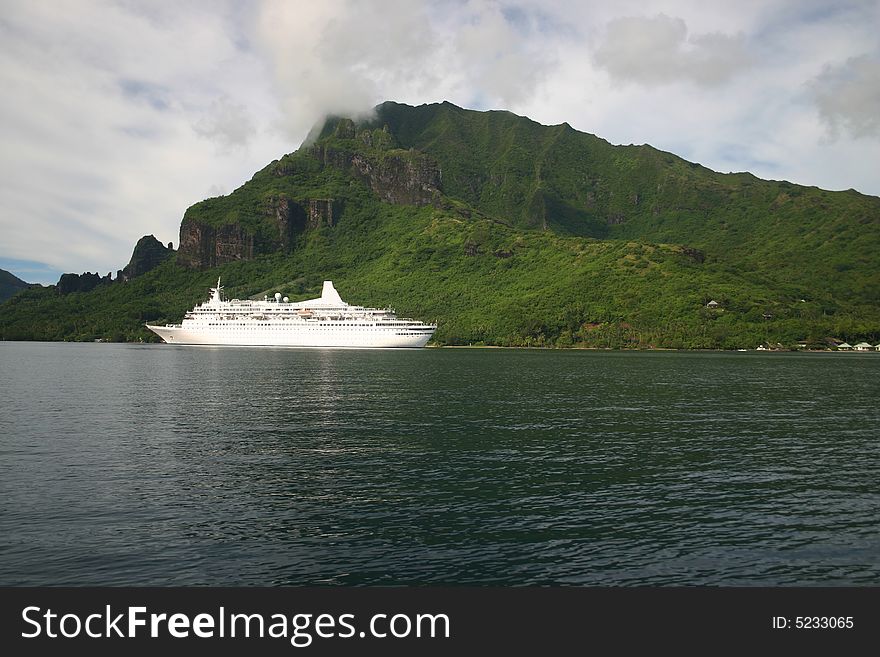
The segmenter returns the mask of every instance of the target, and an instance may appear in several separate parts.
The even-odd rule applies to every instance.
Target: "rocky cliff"
[[[62,274],[56,286],[57,293],[63,296],[76,292],[89,292],[102,285],[109,285],[112,281],[112,277],[110,273],[103,277],[99,276],[97,273],[85,272],[83,274],[69,273]]]
[[[202,209],[215,203],[217,199],[210,199],[194,206],[187,211],[181,224],[177,262],[187,268],[198,269],[210,268],[230,262],[253,259],[257,255],[279,251],[291,251],[296,237],[309,227],[320,224],[322,212],[319,208],[320,202],[299,202],[285,194],[269,194],[259,199],[255,207],[243,217],[240,213],[217,225]]]
[[[241,225],[232,224],[216,227],[185,217],[180,228],[179,248],[177,259],[178,263],[189,268],[206,269],[237,260],[250,259],[254,257],[254,242],[253,235],[249,235]]]
[[[171,242],[166,246],[157,240],[154,235],[148,235],[139,239],[135,246],[129,263],[122,269],[117,271],[117,276],[114,282],[111,272],[102,277],[98,273],[85,272],[81,274],[71,273],[63,273],[55,287],[56,292],[63,296],[76,292],[89,292],[100,286],[129,281],[153,270],[175,253]]]
[[[117,280],[127,281],[149,272],[174,254],[173,246],[170,242],[167,247],[157,240],[154,235],[146,235],[139,240],[134,248],[133,253],[128,265],[118,272]]]
[[[352,168],[371,188],[381,200],[398,205],[434,205],[439,202],[441,185],[441,171],[438,163],[427,155],[414,150],[389,153],[377,160],[358,154],[351,157]]]
[[[243,201],[231,208],[225,197],[207,200],[188,208],[181,224],[177,262],[187,268],[204,269],[239,260],[249,260],[266,253],[289,252],[296,247],[297,237],[309,231],[336,225],[345,210],[345,198],[354,182],[360,183],[381,201],[397,205],[439,205],[441,201],[441,169],[436,160],[416,149],[397,149],[387,130],[377,129],[356,131],[351,120],[344,119],[337,122],[332,133],[316,143],[287,156],[267,167],[237,192]],[[329,184],[315,188],[316,179]],[[336,189],[338,194],[328,194],[329,189]]]
[[[332,167],[354,176],[366,184],[381,200],[398,205],[423,205],[436,204],[440,201],[441,187],[441,170],[439,164],[432,158],[416,150],[396,150],[383,152],[380,156],[344,150],[332,146],[320,144],[311,148],[311,153],[324,167]]]

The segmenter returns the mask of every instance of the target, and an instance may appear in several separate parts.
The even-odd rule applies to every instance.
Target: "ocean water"
[[[0,343],[0,585],[879,585],[880,576],[880,354],[617,352],[478,349],[338,350],[195,348],[149,345]]]

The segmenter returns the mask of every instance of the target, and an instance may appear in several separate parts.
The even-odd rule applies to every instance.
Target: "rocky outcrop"
[[[310,154],[323,165],[336,168],[356,176],[369,186],[381,200],[400,205],[437,205],[440,201],[442,182],[442,172],[438,162],[426,154],[416,150],[389,149],[390,138],[384,130],[362,131],[358,136],[362,142],[370,146],[382,142],[372,153],[353,152],[327,144],[316,144],[310,148]],[[341,128],[344,134],[349,135],[348,128]]]
[[[173,246],[170,242],[167,247],[160,242],[152,235],[147,235],[138,240],[129,263],[122,269],[117,271],[116,282],[124,282],[149,272],[174,254]],[[62,274],[56,286],[56,290],[61,296],[77,292],[88,292],[102,285],[107,285],[113,282],[112,273],[102,277],[95,273],[85,272],[81,274],[71,273]]]
[[[229,224],[218,227],[203,224],[191,219],[185,218],[181,224],[178,257],[178,264],[193,269],[204,269],[239,260],[248,260],[254,258],[254,236],[248,234],[240,224]]]
[[[132,256],[127,266],[118,272],[117,280],[127,281],[149,272],[174,254],[173,246],[170,242],[167,247],[157,240],[154,235],[148,235],[141,238],[134,248]]]
[[[356,126],[354,121],[349,118],[339,118],[334,129],[334,136],[340,139],[353,139],[356,135]]]
[[[262,219],[256,231],[239,223],[232,223],[219,226],[210,225],[192,217],[185,216],[181,224],[179,248],[177,258],[178,264],[191,269],[206,269],[230,262],[253,259],[257,255],[279,251],[291,251],[296,235],[301,234],[311,222],[311,206],[309,212],[297,202],[284,196],[269,196],[263,200]]]
[[[331,226],[335,225],[334,207],[335,204],[333,199],[309,199],[308,222],[308,228],[318,228],[322,226]]]
[[[302,205],[284,196],[270,196],[264,200],[263,214],[273,228],[266,244],[256,243],[260,253],[264,250],[268,252],[281,249],[288,252],[292,247],[294,238],[305,229],[311,214],[307,215]],[[277,234],[277,241],[274,240]]]
[[[57,292],[62,295],[66,295],[75,292],[88,292],[101,285],[111,284],[112,280],[111,274],[101,277],[96,273],[84,272],[83,274],[67,273],[62,274],[56,286]]]
[[[344,208],[341,202],[332,198],[291,198],[280,194],[262,198],[254,213],[251,204],[229,211],[220,199],[208,199],[188,210],[181,224],[177,262],[186,268],[204,269],[239,260],[248,260],[262,254],[293,250],[297,236],[308,230],[335,226]],[[441,201],[441,170],[436,160],[420,151],[393,148],[394,141],[387,128],[358,131],[352,120],[344,119],[337,123],[332,133],[334,139],[313,144],[307,151],[317,162],[286,156],[272,165],[267,174],[276,177],[295,176],[329,166],[365,183],[381,200],[398,205],[439,205]]]
[[[382,201],[400,205],[423,205],[436,204],[440,201],[441,173],[439,165],[434,159],[420,152],[412,150],[408,151],[383,153],[383,157],[376,159],[357,154],[351,157],[351,164],[353,172],[365,181]]]
[[[315,144],[310,150],[311,155],[320,162],[323,166],[331,166],[343,170],[347,170],[351,164],[352,154],[347,151],[323,144]]]

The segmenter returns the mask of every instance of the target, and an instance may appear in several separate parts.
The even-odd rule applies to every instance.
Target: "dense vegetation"
[[[0,338],[56,340],[154,340],[142,323],[178,321],[221,275],[229,296],[247,297],[279,291],[296,299],[318,294],[322,279],[332,279],[345,300],[363,305],[393,305],[400,314],[439,321],[436,343],[553,346],[731,348],[769,344],[824,346],[829,338],[880,341],[879,199],[850,192],[832,192],[757,179],[748,174],[719,174],[646,146],[617,147],[565,125],[546,127],[505,112],[471,112],[448,104],[411,107],[386,102],[372,119],[356,126],[344,119],[329,119],[302,149],[270,164],[232,194],[198,203],[185,212],[188,220],[214,226],[239,224],[261,244],[271,244],[278,232],[266,213],[280,196],[304,203],[311,198],[332,198],[339,209],[335,224],[300,231],[288,247],[205,271],[182,268],[173,258],[135,279],[61,297],[53,288],[25,290],[0,309]],[[442,197],[424,205],[383,202],[367,180],[346,164],[354,154],[379,169],[390,160],[409,162],[416,171],[428,157],[442,170]]]

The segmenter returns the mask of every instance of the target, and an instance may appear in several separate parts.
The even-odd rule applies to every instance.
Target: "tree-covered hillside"
[[[179,321],[184,311],[207,295],[207,287],[221,275],[230,295],[244,297],[278,291],[297,299],[318,293],[323,279],[332,279],[346,301],[367,305],[393,305],[399,313],[439,322],[436,343],[624,347],[752,348],[761,342],[823,346],[831,338],[880,340],[880,267],[877,258],[880,199],[756,179],[748,174],[719,174],[647,146],[615,146],[565,125],[546,127],[506,112],[475,112],[444,104],[415,107],[385,102],[368,121],[328,118],[299,150],[274,161],[230,195],[199,202],[184,213],[178,252],[153,270],[127,281],[103,284],[90,291],[59,295],[57,289],[31,290],[16,297],[0,311],[0,336],[4,339],[155,339],[142,325],[146,321]]]
[[[880,304],[880,199],[853,192],[833,192],[781,182],[761,180],[747,173],[721,174],[648,146],[613,146],[594,136],[573,130],[567,124],[547,127],[506,112],[472,112],[447,104],[412,107],[387,102],[378,108],[377,124],[388,125],[402,147],[419,149],[437,159],[443,170],[444,192],[492,215],[504,217],[517,226],[538,228],[545,225],[562,234],[584,234],[600,238],[683,244],[705,251],[708,257],[730,261],[738,267],[765,273],[781,283],[792,283],[833,293],[836,297]]]

